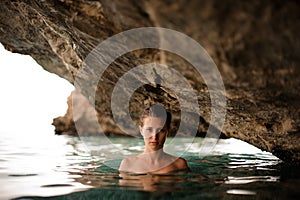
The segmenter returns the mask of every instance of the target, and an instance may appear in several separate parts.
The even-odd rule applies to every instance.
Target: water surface
[[[225,140],[220,140],[211,154],[199,156],[199,145],[203,140],[197,137],[192,145],[187,144],[185,138],[178,138],[178,153],[190,148],[182,155],[188,162],[191,173],[175,173],[164,175],[129,175],[124,178],[120,177],[117,170],[122,157],[140,153],[143,149],[143,141],[139,139],[123,138],[111,138],[110,140],[114,145],[108,144],[102,137],[96,137],[84,139],[84,144],[79,137],[61,136],[42,136],[25,139],[19,139],[8,135],[0,138],[0,185],[0,199],[41,199],[45,198],[50,199],[141,199],[159,198],[164,199],[180,199],[184,198],[195,199],[299,199],[300,174],[297,166],[285,164],[268,152],[263,152],[256,148],[241,141],[233,139]]]

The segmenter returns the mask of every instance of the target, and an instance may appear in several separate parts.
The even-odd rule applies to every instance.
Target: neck
[[[156,161],[160,160],[165,153],[163,150],[163,148],[160,149],[155,151],[147,149],[146,148],[143,154],[145,157],[146,155],[148,159],[151,159],[151,161]]]

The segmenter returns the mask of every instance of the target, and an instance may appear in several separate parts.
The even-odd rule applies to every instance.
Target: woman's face
[[[143,136],[146,147],[147,148],[154,151],[158,150],[162,148],[164,144],[168,130],[164,127],[164,124],[165,120],[161,118],[155,117],[145,117],[143,121],[143,126],[140,126],[140,131]]]

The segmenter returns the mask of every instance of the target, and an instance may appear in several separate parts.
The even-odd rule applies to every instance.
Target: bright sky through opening
[[[30,134],[40,134],[46,132],[42,134],[54,134],[54,127],[51,125],[53,118],[64,115],[67,109],[67,98],[74,88],[70,83],[54,74],[52,74],[46,71],[29,56],[10,52],[5,50],[3,46],[0,43],[0,90],[1,94],[0,103],[0,135],[7,134],[16,134],[20,137]]]

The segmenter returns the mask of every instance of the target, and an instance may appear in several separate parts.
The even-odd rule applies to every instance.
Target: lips
[[[157,142],[150,142],[151,145],[157,145],[159,143]]]

